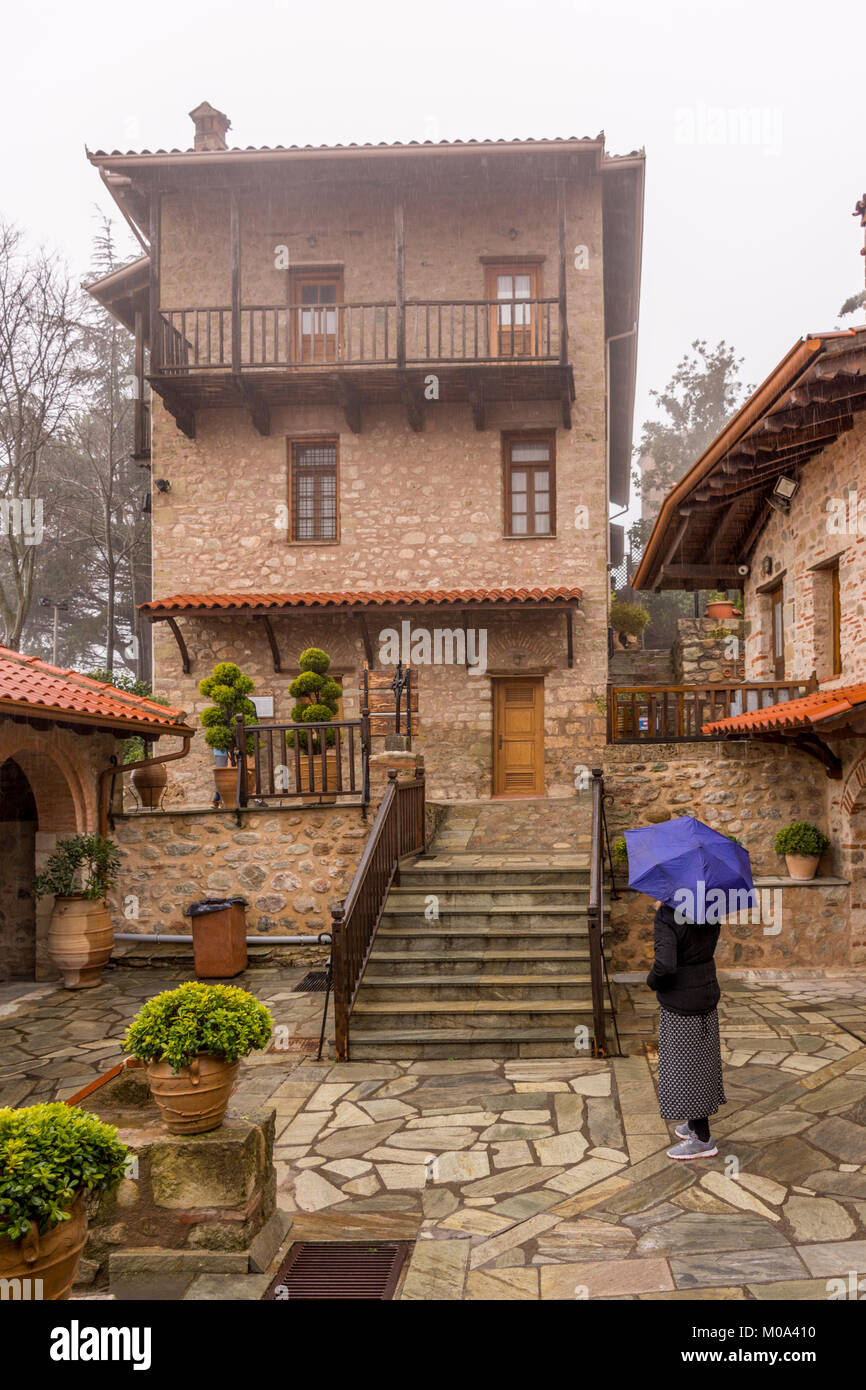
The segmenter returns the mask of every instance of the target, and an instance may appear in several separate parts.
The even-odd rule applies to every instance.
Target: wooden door
[[[784,613],[784,597],[783,588],[780,584],[771,594],[772,608],[772,648],[774,676],[776,680],[784,680],[785,672]]]
[[[493,796],[520,796],[543,795],[544,785],[543,681],[539,678],[498,678],[493,682]]]
[[[511,265],[487,266],[486,293],[488,302],[492,301],[490,312],[490,349],[492,357],[501,358],[533,357],[538,355],[537,330],[538,320],[538,267],[533,265]]]
[[[336,362],[340,356],[339,341],[340,304],[342,300],[342,276],[337,273],[320,273],[296,272],[290,279],[292,361],[301,364],[322,364]]]

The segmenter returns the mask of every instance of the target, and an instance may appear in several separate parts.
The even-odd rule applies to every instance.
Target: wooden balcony
[[[437,401],[468,402],[477,428],[484,429],[486,403],[501,400],[555,400],[561,404],[564,427],[570,427],[574,377],[568,364],[564,306],[559,298],[505,300],[389,301],[319,305],[224,305],[161,309],[152,343],[150,380],[183,430],[193,437],[195,411],[201,407],[246,404],[260,433],[269,433],[271,408],[282,404],[335,404],[341,407],[352,430],[360,432],[362,407],[367,404],[405,405],[412,429],[424,429],[424,411]]]
[[[701,733],[703,725],[735,715],[803,697],[815,688],[815,682],[795,681],[694,685],[608,686],[607,737],[609,743],[657,743],[717,741],[725,735]]]

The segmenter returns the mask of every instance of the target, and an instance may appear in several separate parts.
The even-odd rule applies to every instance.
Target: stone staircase
[[[389,895],[371,955],[350,1020],[351,1059],[496,1057],[573,1057],[576,1026],[592,1027],[587,911],[588,895],[588,855],[555,851],[481,851],[455,847],[455,832],[446,828],[430,852],[401,867],[400,880]]]

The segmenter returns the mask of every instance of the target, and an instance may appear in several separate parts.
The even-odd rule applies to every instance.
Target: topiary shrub
[[[610,626],[619,633],[636,637],[640,637],[650,620],[650,613],[646,608],[639,604],[617,600],[611,604],[609,618]]]
[[[117,1130],[86,1112],[58,1101],[19,1108],[0,1108],[0,1236],[16,1242],[34,1227],[43,1235],[70,1217],[69,1210],[79,1193],[100,1192],[114,1187],[123,1175],[127,1159],[127,1147],[118,1140]]]
[[[199,683],[199,692],[214,703],[202,711],[200,718],[205,731],[205,741],[211,748],[228,754],[231,764],[236,765],[237,757],[235,721],[237,715],[242,714],[247,722],[258,723],[256,708],[248,697],[254,686],[252,679],[243,673],[235,663],[223,662],[215,666],[211,675]],[[254,738],[249,734],[246,740],[248,756],[254,753]]]
[[[336,717],[342,692],[339,683],[325,675],[331,664],[331,657],[321,649],[313,647],[303,651],[298,658],[300,674],[290,683],[289,692],[297,701],[292,710],[292,718],[295,723],[327,723]],[[294,747],[296,737],[300,748],[306,751],[310,741],[314,752],[321,751],[321,735],[320,731],[301,732],[290,731],[286,740]],[[336,731],[326,730],[324,734],[326,747],[334,746],[336,739]]]
[[[204,1053],[230,1063],[254,1050],[266,1047],[271,1037],[272,1019],[268,1009],[246,991],[236,986],[210,985],[198,982],[187,982],[173,990],[162,992],[145,1003],[129,1026],[123,1041],[123,1049],[144,1062],[167,1061],[175,1072],[189,1065],[198,1054]]]
[[[58,842],[56,848],[47,861],[44,870],[35,878],[32,889],[33,898],[53,895],[57,897],[83,897],[92,901],[104,900],[109,889],[114,886],[120,865],[120,855],[117,845],[107,838],[94,834],[80,834]]]
[[[814,825],[807,822],[793,822],[778,831],[773,842],[776,854],[807,857],[820,857],[830,845],[830,839]]]

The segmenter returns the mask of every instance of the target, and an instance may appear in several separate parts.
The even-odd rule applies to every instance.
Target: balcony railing
[[[725,735],[701,733],[702,725],[786,701],[801,698],[815,688],[812,680],[696,685],[609,686],[607,708],[608,742],[642,743],[714,740]]]
[[[160,312],[151,368],[157,374],[180,375],[192,372],[355,366],[397,366],[435,364],[565,362],[565,348],[559,300],[549,299],[427,301],[352,303],[325,305],[245,306],[234,316],[230,305],[164,309]]]

